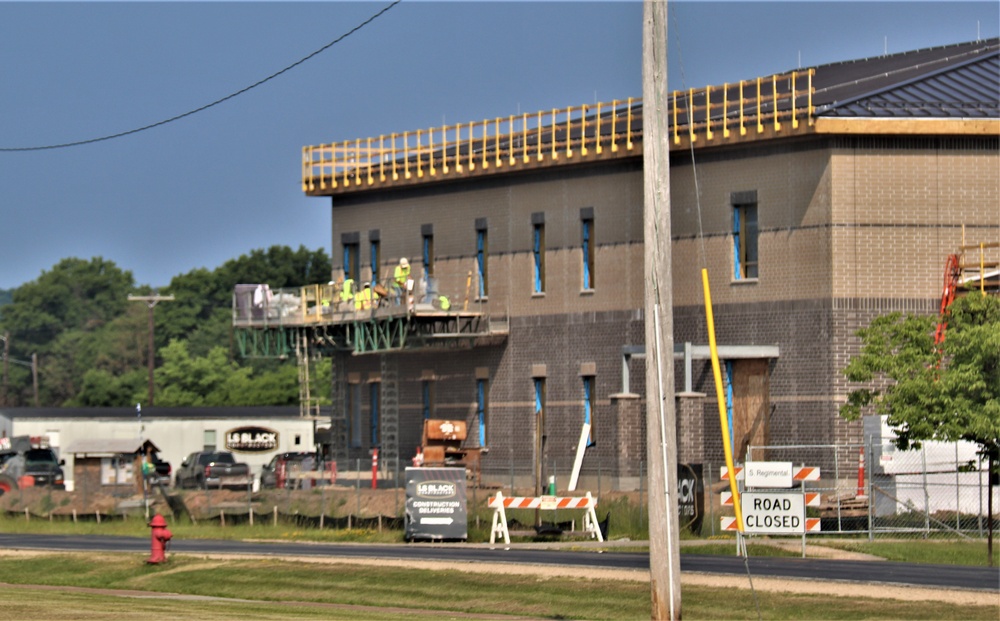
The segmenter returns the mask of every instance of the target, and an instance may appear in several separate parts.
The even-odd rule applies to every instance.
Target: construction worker
[[[410,266],[407,258],[403,257],[400,260],[398,265],[394,268],[393,285],[395,298],[398,305],[404,292],[407,292],[413,286],[410,284]]]
[[[376,298],[371,288],[371,283],[366,282],[363,289],[355,297],[355,306],[356,310],[368,310],[372,308],[373,300]]]
[[[340,299],[341,303],[351,303],[354,298],[354,290],[355,280],[348,278],[344,280],[340,294]]]
[[[448,297],[444,295],[440,295],[438,298],[439,305],[442,311],[449,311],[451,307],[450,301]]]

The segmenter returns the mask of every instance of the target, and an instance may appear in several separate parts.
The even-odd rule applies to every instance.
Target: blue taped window
[[[544,224],[533,224],[533,293],[544,293],[545,289],[545,251]]]
[[[480,299],[488,296],[489,287],[488,286],[488,243],[487,230],[477,230],[476,252],[479,288],[478,294]]]
[[[356,283],[360,281],[360,275],[359,252],[358,244],[343,244],[343,266],[345,279],[353,279]]]
[[[590,425],[588,441],[588,447],[596,445],[596,440],[595,427],[593,419],[593,400],[594,378],[590,376],[583,377],[584,401],[584,423]]]
[[[538,433],[542,432],[542,424],[544,413],[545,387],[545,378],[534,378],[535,398],[535,409],[536,419],[539,423]]]
[[[582,264],[583,278],[582,287],[585,291],[594,289],[594,247],[592,238],[594,223],[592,219],[585,219],[581,221],[582,243]]]
[[[487,447],[488,411],[488,380],[484,379],[476,379],[476,397],[477,409],[476,413],[478,428],[479,447]]]

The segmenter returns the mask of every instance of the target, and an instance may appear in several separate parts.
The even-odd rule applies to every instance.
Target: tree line
[[[127,300],[129,295],[152,295],[152,287],[136,284],[132,273],[101,257],[88,260],[67,257],[32,281],[0,294],[0,335],[6,338],[8,358],[0,394],[0,404],[8,406],[35,406],[34,371],[37,375],[37,402],[40,407],[125,406],[148,401],[148,309],[146,304]],[[238,358],[232,344],[232,292],[237,283],[266,283],[275,288],[324,283],[330,279],[331,261],[325,250],[274,246],[251,251],[212,270],[200,268],[172,278],[169,285],[154,293],[175,296],[173,301],[157,304],[154,311],[155,401],[156,406],[291,405],[298,404],[298,375],[295,361]],[[329,382],[329,361],[313,371],[317,387]]]

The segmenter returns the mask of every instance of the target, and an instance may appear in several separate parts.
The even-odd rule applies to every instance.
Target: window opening
[[[481,229],[477,231],[477,239],[476,243],[477,251],[477,261],[479,298],[486,298],[489,292],[488,281],[488,235],[486,229]]]
[[[534,279],[533,286],[533,293],[539,294],[545,292],[545,250],[544,223],[535,223],[533,226],[533,272]]]
[[[757,202],[733,203],[734,275],[735,280],[758,278],[758,240],[759,232],[757,206]]]
[[[425,421],[431,418],[433,413],[433,382],[429,380],[424,380],[422,383],[422,414]]]
[[[424,272],[427,277],[432,277],[434,274],[434,244],[433,235],[425,234],[423,236],[422,249],[422,259],[424,267]]]
[[[488,380],[484,379],[476,379],[476,386],[477,412],[476,414],[478,427],[479,447],[487,447],[488,411]]]
[[[534,378],[535,406],[535,430],[534,445],[535,491],[536,495],[540,495],[542,487],[542,473],[545,448],[545,412],[544,408],[545,400],[545,377]]]
[[[359,247],[357,243],[345,243],[343,246],[343,257],[344,275],[345,279],[352,279],[355,283],[360,282]]]
[[[371,282],[372,286],[378,284],[380,265],[381,265],[380,252],[380,244],[379,240],[372,240],[370,243],[370,254],[371,276]]]
[[[584,402],[584,423],[590,426],[587,446],[592,448],[596,443],[596,438],[595,427],[593,419],[593,399],[594,377],[590,376],[583,376]]]
[[[592,239],[594,223],[593,219],[583,219],[581,223],[582,243],[582,258],[583,280],[582,287],[585,291],[594,289],[594,251]]]

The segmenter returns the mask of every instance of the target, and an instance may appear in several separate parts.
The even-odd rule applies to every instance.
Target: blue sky
[[[63,258],[101,256],[132,272],[139,284],[166,286],[172,277],[200,267],[212,269],[243,253],[277,244],[331,249],[329,200],[304,196],[299,186],[302,146],[641,95],[641,2],[429,2],[405,0],[367,26],[304,63],[250,91],[183,119],[121,138],[70,148],[0,153],[0,288],[13,288],[36,278]],[[0,148],[41,146],[87,140],[147,126],[193,110],[252,85],[312,53],[365,21],[390,2],[37,3],[0,1]],[[999,36],[1000,3],[698,2],[669,2],[669,88],[697,87],[776,73],[793,68]]]

